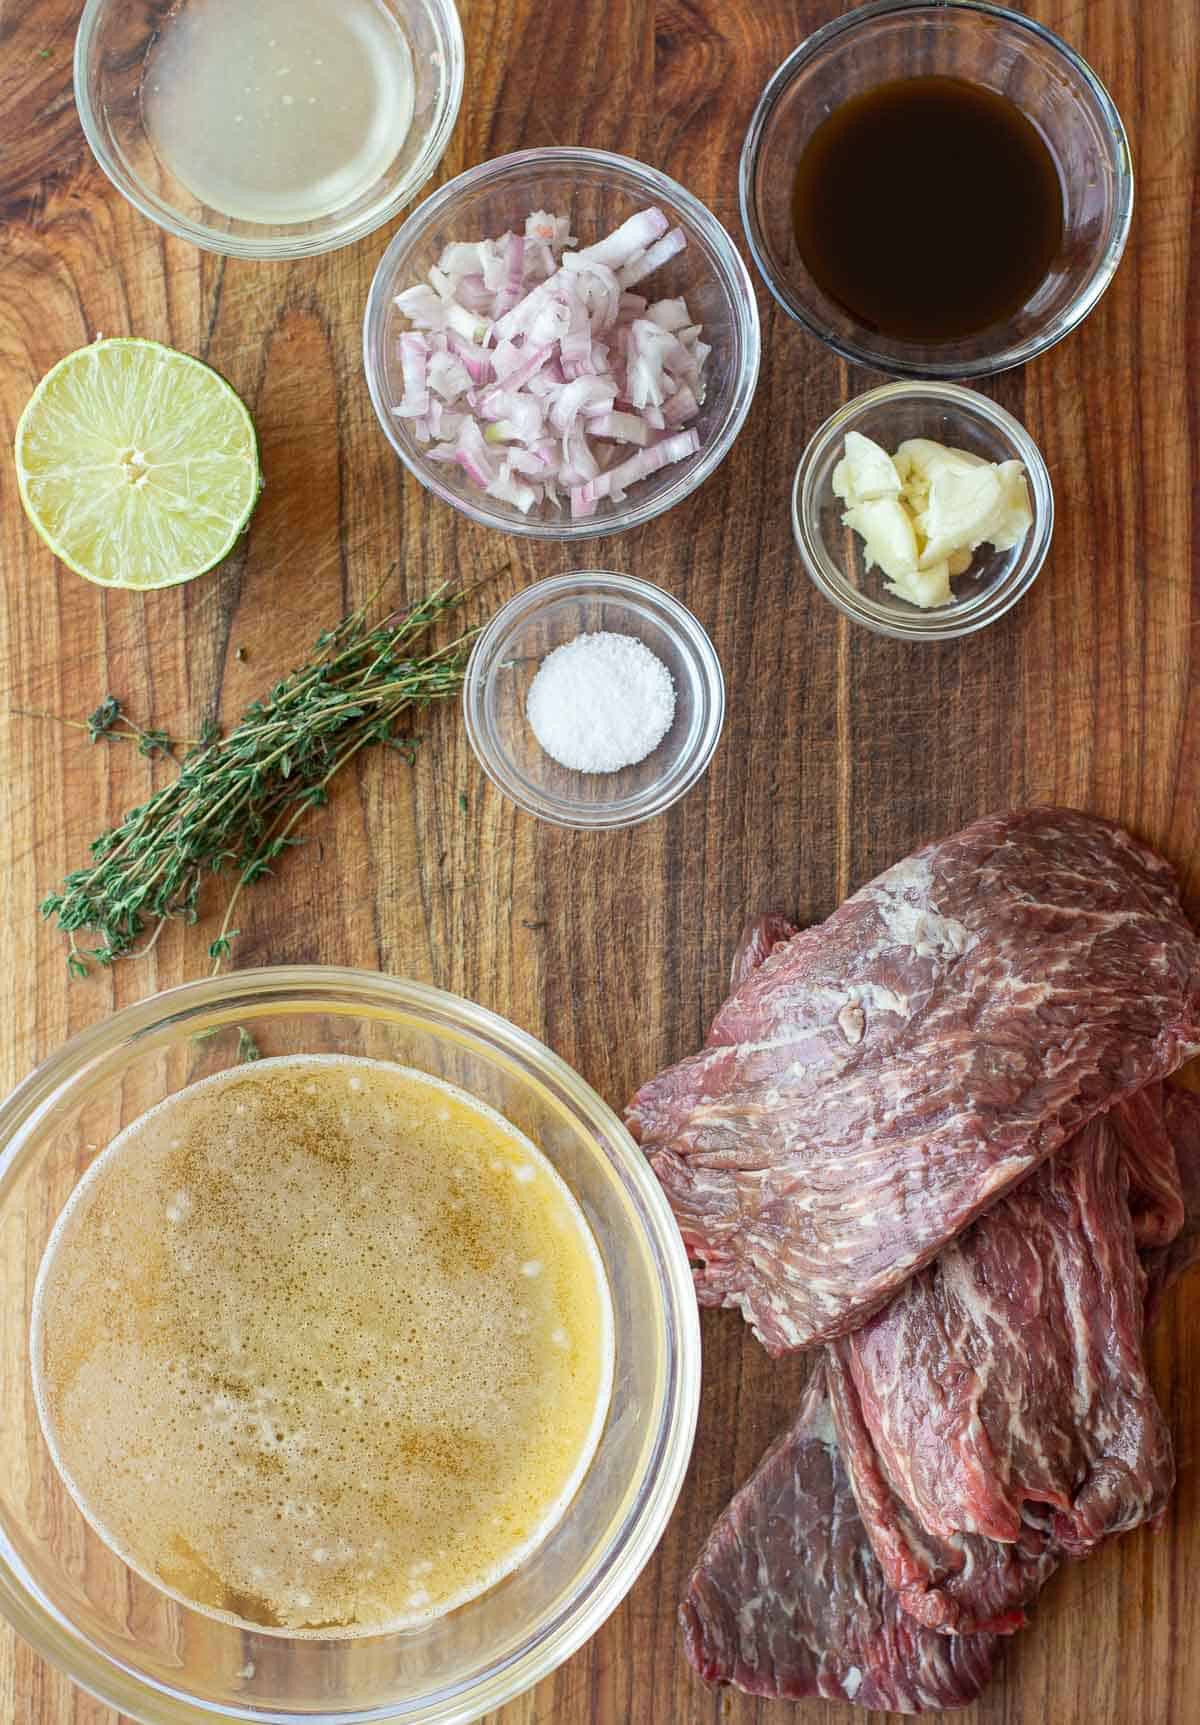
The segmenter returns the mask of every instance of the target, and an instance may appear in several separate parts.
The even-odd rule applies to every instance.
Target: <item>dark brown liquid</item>
[[[924,76],[889,82],[841,105],[815,130],[801,157],[794,188],[793,223],[799,253],[817,284],[860,322],[890,337],[939,341],[971,335],[1018,312],[1043,281],[1063,243],[1063,198],[1055,163],[1038,130],[1013,102],[989,89],[954,77]]]

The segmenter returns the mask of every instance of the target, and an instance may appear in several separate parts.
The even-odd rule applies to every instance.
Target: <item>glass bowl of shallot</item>
[[[792,494],[793,532],[802,560],[815,587],[849,618],[882,635],[904,641],[945,641],[976,633],[1003,617],[1028,593],[1046,560],[1055,524],[1053,490],[1045,460],[1030,433],[1008,412],[980,392],[946,382],[897,382],[866,392],[836,410],[812,437],[798,464]]]
[[[699,620],[673,596],[650,583],[608,570],[570,572],[535,583],[508,599],[477,639],[465,675],[463,703],[467,737],[487,777],[524,812],[561,827],[600,830],[634,826],[664,812],[689,793],[706,771],[720,739],[725,713],[724,677],[716,650]]]
[[[424,486],[473,520],[514,535],[568,541],[622,532],[668,511],[702,485],[729,452],[749,411],[760,367],[760,326],[753,285],[736,248],[719,220],[685,188],[650,166],[599,150],[565,147],[522,151],[471,168],[428,198],[394,235],[375,273],[364,318],[364,365],[373,405],[395,453]]]

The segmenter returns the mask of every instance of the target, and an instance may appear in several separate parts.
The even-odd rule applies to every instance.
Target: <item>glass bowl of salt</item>
[[[519,808],[555,825],[583,829],[611,829],[638,824],[660,814],[684,796],[704,774],[719,740],[724,718],[724,677],[714,647],[699,621],[671,595],[648,583],[610,571],[584,571],[546,579],[510,598],[477,639],[467,670],[463,697],[467,736],[486,774]]]

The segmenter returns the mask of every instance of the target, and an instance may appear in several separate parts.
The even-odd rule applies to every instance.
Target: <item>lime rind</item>
[[[262,487],[257,435],[248,409],[225,379],[205,363],[154,341],[112,337],[65,356],[38,385],[18,423],[15,446],[20,498],[36,530],[55,555],[76,572],[101,585],[141,590],[190,581],[223,561],[247,527]]]

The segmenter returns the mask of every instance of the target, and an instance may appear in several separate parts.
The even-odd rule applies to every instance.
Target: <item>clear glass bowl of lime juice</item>
[[[87,0],[76,40],[75,96],[88,142],[106,174],[136,208],[176,236],[232,257],[288,258],[331,250],[371,232],[402,208],[436,169],[457,118],[465,73],[462,32],[452,0],[254,0]]]

